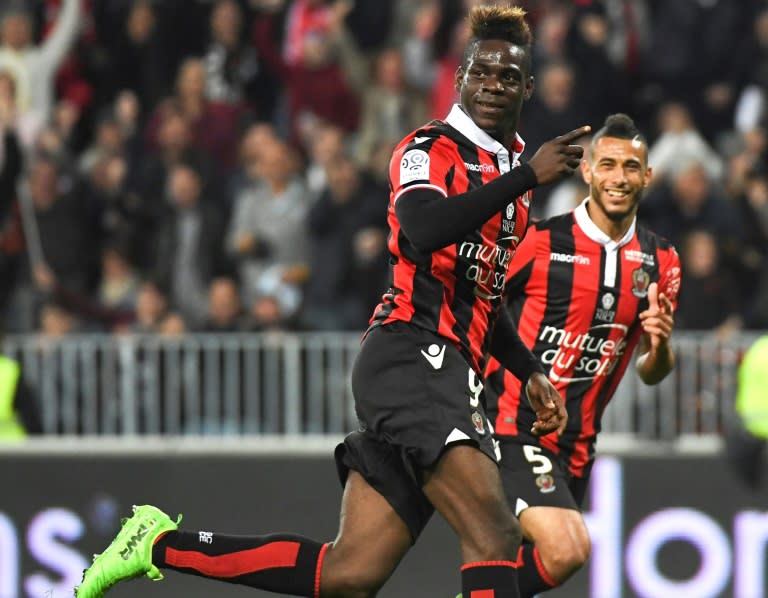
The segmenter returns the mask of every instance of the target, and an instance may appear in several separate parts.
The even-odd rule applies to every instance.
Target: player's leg
[[[139,507],[114,541],[84,574],[83,582],[76,591],[77,598],[96,598],[102,596],[114,583],[146,574],[153,579],[163,579],[158,569],[166,569],[290,595],[331,598],[372,598],[411,545],[412,537],[409,529],[384,498],[356,472],[351,472],[345,485],[339,535],[333,543],[325,544],[293,534],[272,534],[261,536],[236,536],[196,530],[180,530],[161,510],[148,506]]]
[[[590,540],[585,523],[579,511],[556,507],[539,506],[526,508],[519,516],[524,535],[527,541],[522,545],[519,572],[519,584],[521,591],[521,597],[526,598],[562,584],[587,562],[590,552]]]
[[[528,445],[503,439],[500,443],[502,481],[508,500],[520,522],[525,539],[518,555],[518,578],[521,598],[526,598],[560,585],[585,563],[590,553],[590,541],[587,529],[579,509],[586,488],[587,478],[579,479],[572,478],[556,455],[536,445]]]
[[[424,492],[437,510],[447,521],[459,537],[462,554],[462,592],[465,597],[480,596],[491,598],[505,598],[518,596],[515,560],[521,537],[519,526],[508,505],[503,491],[496,463],[474,446],[459,444],[448,448],[438,461],[435,467],[425,473]]]

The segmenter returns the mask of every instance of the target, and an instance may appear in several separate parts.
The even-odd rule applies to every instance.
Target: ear
[[[534,81],[534,76],[529,76],[526,83],[524,94],[524,100],[529,100],[532,96],[535,88]]]
[[[463,65],[459,65],[456,70],[455,75],[454,87],[457,92],[460,92],[463,83],[464,75],[464,70]]]
[[[583,180],[588,186],[591,185],[592,179],[591,165],[587,159],[583,158],[580,164],[580,168]],[[587,147],[586,151],[589,151]]]
[[[653,177],[653,169],[650,167],[648,167],[645,174],[643,187],[648,187],[652,181]]]

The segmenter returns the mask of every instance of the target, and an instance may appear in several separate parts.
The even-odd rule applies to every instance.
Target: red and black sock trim
[[[275,592],[314,598],[319,595],[319,576],[326,545],[293,534],[275,534],[264,536],[237,536],[206,532],[172,531],[159,538],[154,545],[152,559],[156,566],[177,571]]]
[[[519,597],[517,581],[517,566],[515,562],[509,561],[483,561],[464,564],[461,568],[462,584],[462,593],[465,598],[515,598]]]
[[[519,550],[517,563],[518,567],[518,583],[521,598],[530,598],[543,591],[552,589],[560,584],[548,574],[544,566],[539,552],[535,545],[528,543],[523,543]]]

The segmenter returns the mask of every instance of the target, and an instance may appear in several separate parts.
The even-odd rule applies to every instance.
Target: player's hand
[[[551,183],[571,174],[579,167],[583,154],[583,148],[573,143],[590,132],[591,127],[584,126],[570,132],[543,143],[528,163],[535,173],[539,185]]]
[[[529,378],[526,384],[526,392],[530,403],[536,414],[537,418],[533,425],[531,432],[536,435],[544,435],[556,431],[559,437],[564,431],[568,421],[568,415],[562,398],[546,376],[540,372],[534,372]]]
[[[647,295],[649,304],[648,309],[638,314],[644,331],[648,336],[650,343],[651,351],[655,351],[661,346],[667,343],[670,339],[674,324],[672,303],[668,297],[663,293],[658,292],[658,283],[654,282],[649,285]]]

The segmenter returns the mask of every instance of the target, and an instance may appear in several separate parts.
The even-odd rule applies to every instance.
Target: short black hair
[[[528,24],[525,19],[526,11],[519,6],[505,5],[482,5],[473,7],[469,12],[468,19],[468,25],[470,29],[470,37],[463,55],[462,66],[467,64],[477,42],[484,40],[500,40],[507,41],[515,45],[525,48],[527,57],[525,67],[530,72],[530,60],[532,41],[532,35]]]
[[[636,140],[644,145],[647,154],[648,143],[646,138],[637,127],[632,118],[623,113],[615,113],[606,117],[604,124],[593,136],[590,143],[590,149],[593,150],[598,140],[604,137],[609,137],[630,140]]]

